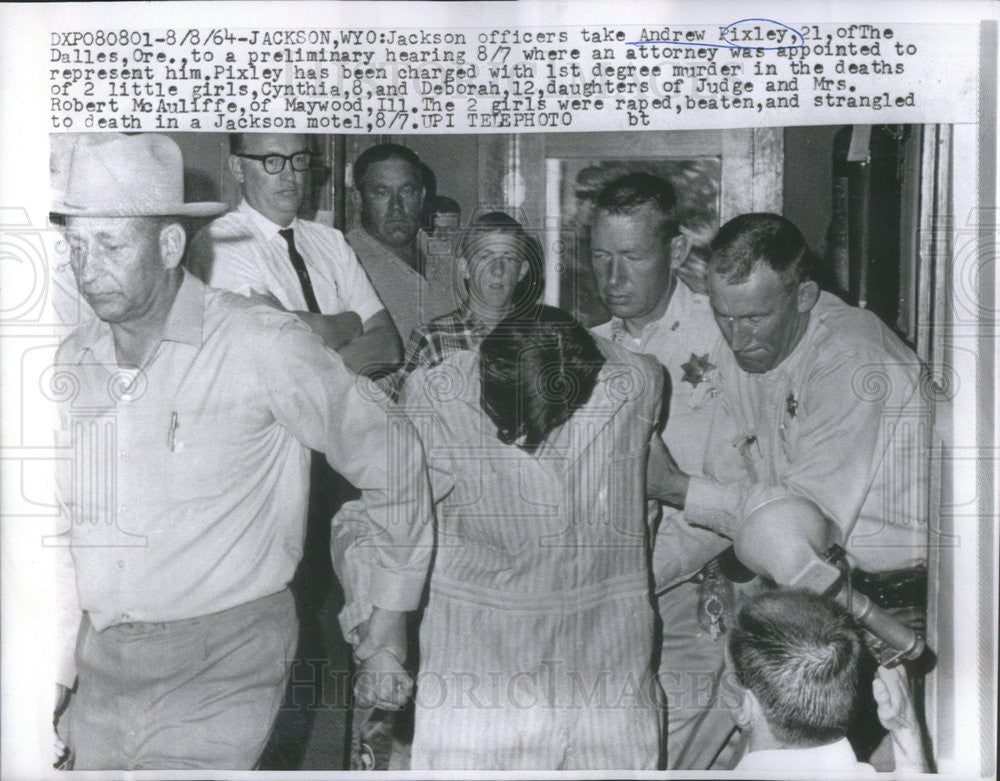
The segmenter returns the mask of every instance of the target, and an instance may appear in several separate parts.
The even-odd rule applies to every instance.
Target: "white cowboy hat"
[[[228,205],[220,202],[184,203],[182,154],[176,143],[166,136],[157,134],[109,135],[77,141],[73,149],[66,189],[61,201],[54,204],[50,213],[54,216],[115,217],[163,216],[213,216],[228,211]]]

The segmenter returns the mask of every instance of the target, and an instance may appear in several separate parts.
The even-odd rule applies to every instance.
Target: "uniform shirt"
[[[273,294],[289,311],[304,311],[308,309],[299,278],[292,265],[287,242],[279,233],[282,227],[272,222],[242,201],[236,210],[213,221],[196,236],[188,253],[188,262],[192,270],[209,285],[241,294]],[[293,229],[295,246],[305,263],[321,313],[330,315],[350,311],[357,313],[363,322],[384,308],[366,275],[340,231],[319,223],[296,218],[289,227]]]
[[[706,454],[715,411],[718,405],[718,358],[727,348],[713,316],[707,296],[695,292],[682,282],[677,282],[664,315],[658,320],[645,326],[637,338],[630,335],[620,317],[592,329],[595,334],[610,339],[632,351],[652,355],[669,373],[672,387],[667,420],[662,439],[682,470],[689,474],[701,474],[706,467]],[[686,524],[682,512],[663,505],[663,515],[654,545],[654,571],[658,588],[662,589],[693,575],[709,560],[728,546],[729,542],[713,532]],[[717,478],[732,479],[742,473],[742,466],[732,461],[728,464],[715,464]]]
[[[454,269],[449,269],[443,264],[429,264],[428,269],[435,271],[427,279],[360,227],[349,232],[346,238],[392,319],[403,342],[407,342],[412,331],[419,326],[458,308],[464,299],[464,285],[459,285]]]
[[[718,357],[726,346],[713,316],[707,296],[694,292],[683,283],[677,282],[664,315],[658,320],[645,326],[637,338],[631,335],[620,318],[616,318],[592,329],[593,333],[612,340],[632,351],[652,355],[669,373],[671,380],[671,394],[669,414],[663,440],[682,470],[689,473],[700,473],[703,469],[712,413],[717,403],[718,387],[717,374]]]
[[[732,536],[749,513],[769,498],[792,494],[810,499],[843,530],[851,563],[874,573],[926,563],[927,531],[926,521],[930,418],[919,360],[874,314],[849,306],[830,294],[822,293],[800,342],[786,359],[769,372],[757,374],[741,371],[729,349],[719,353],[720,395],[726,415],[736,424],[737,436],[731,439],[729,431],[713,436],[710,458],[729,458],[739,452],[751,476],[749,482],[727,483],[696,475],[691,480],[685,506],[686,517],[693,523],[703,523]]]
[[[846,737],[831,744],[807,748],[774,749],[748,752],[738,763],[733,771],[750,772],[801,773],[805,777],[813,778],[828,774],[840,777],[850,777],[860,775],[876,775],[875,767],[858,761],[850,744]]]
[[[369,593],[361,595],[380,607],[397,610],[415,609],[426,571],[430,531],[424,465],[413,427],[390,421],[387,408],[359,390],[356,378],[297,317],[251,299],[212,289],[186,273],[171,309],[162,340],[140,372],[119,369],[110,326],[96,318],[75,330],[59,348],[56,367],[69,397],[61,406],[61,444],[73,448],[74,457],[59,463],[58,486],[72,560],[61,549],[64,643],[60,683],[73,684],[73,644],[82,608],[97,631],[115,623],[172,621],[215,613],[280,591],[289,583],[304,549],[309,448],[323,451],[332,465],[362,490],[354,535],[366,538]],[[393,470],[387,467],[388,452],[393,452]]]

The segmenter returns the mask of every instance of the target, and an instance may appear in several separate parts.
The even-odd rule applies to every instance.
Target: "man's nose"
[[[294,169],[290,160],[286,160],[283,168],[278,174],[280,180],[287,183],[295,183],[297,173]]]
[[[737,320],[733,320],[731,327],[731,347],[734,352],[738,352],[747,348],[752,341],[753,335],[753,329]]]
[[[625,281],[626,277],[624,271],[624,266],[620,260],[612,258],[609,265],[608,274],[608,285],[611,287],[617,287]]]
[[[498,259],[491,262],[488,267],[488,273],[495,278],[502,278],[505,270],[505,264],[503,260]]]
[[[97,253],[86,247],[79,247],[73,250],[72,264],[75,268],[78,279],[82,282],[86,282],[93,281],[99,274],[101,265]]]

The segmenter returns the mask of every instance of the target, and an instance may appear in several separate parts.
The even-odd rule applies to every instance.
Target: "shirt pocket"
[[[802,427],[799,411],[789,412],[787,399],[782,405],[778,426],[778,437],[785,460],[790,462],[794,460],[797,453]]]

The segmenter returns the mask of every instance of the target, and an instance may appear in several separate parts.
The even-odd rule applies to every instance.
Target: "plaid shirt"
[[[415,328],[410,336],[401,367],[391,379],[390,395],[396,400],[407,377],[416,369],[423,366],[434,366],[453,353],[463,350],[476,350],[491,328],[474,314],[466,301],[456,310]]]

